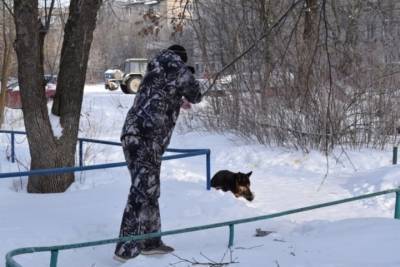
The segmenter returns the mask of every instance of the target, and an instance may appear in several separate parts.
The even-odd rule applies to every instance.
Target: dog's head
[[[240,197],[241,196],[248,200],[248,201],[252,201],[254,198],[254,194],[251,192],[250,187],[250,177],[252,173],[252,172],[246,173],[248,174],[240,173],[240,172],[235,174],[235,178],[236,188],[235,192],[233,192],[236,197]]]

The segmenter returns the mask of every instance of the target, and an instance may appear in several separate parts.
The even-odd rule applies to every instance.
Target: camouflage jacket
[[[147,67],[146,73],[140,85],[132,107],[128,112],[122,131],[121,140],[127,135],[135,136],[148,139],[152,139],[165,149],[168,145],[179,114],[183,96],[191,103],[196,103],[200,102],[202,97],[200,87],[198,83],[189,69],[178,55],[168,50],[163,50],[153,59],[149,63]]]

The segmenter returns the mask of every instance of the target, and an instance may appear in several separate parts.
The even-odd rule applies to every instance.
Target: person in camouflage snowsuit
[[[160,176],[161,158],[169,143],[184,99],[192,103],[197,103],[201,101],[201,93],[199,83],[195,79],[189,66],[185,65],[187,58],[185,49],[177,44],[167,49],[162,51],[153,59],[148,64],[146,73],[142,81],[132,107],[128,113],[122,131],[121,140],[125,157],[131,177],[131,186],[126,207],[123,214],[120,232],[120,236],[137,235],[161,231],[161,225],[158,199],[160,195]],[[154,251],[159,248],[158,253],[167,253],[173,251],[172,247],[165,246],[159,237],[147,240],[139,241],[118,242],[114,254],[120,259],[130,259],[142,253]]]

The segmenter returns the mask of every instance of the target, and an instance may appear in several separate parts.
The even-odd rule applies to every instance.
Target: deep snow
[[[399,186],[399,168],[391,165],[391,151],[378,151],[366,149],[347,152],[351,162],[338,150],[329,159],[329,175],[320,189],[320,185],[326,172],[326,158],[318,152],[304,153],[281,148],[269,148],[259,145],[245,142],[229,134],[219,135],[206,132],[188,132],[181,124],[173,136],[171,147],[180,148],[211,148],[212,173],[222,169],[245,172],[252,171],[252,188],[257,198],[251,203],[219,191],[205,191],[205,157],[167,161],[163,163],[161,178],[162,184],[160,202],[163,230],[169,230],[271,213],[391,188]],[[393,194],[366,200],[354,202],[269,220],[235,226],[235,242],[232,252],[233,266],[336,266],[344,267],[365,266],[400,266],[400,254],[396,252],[400,244],[400,222],[392,219],[395,201]],[[0,258],[4,259],[6,252],[16,248],[30,246],[44,246],[112,238],[118,236],[119,226],[130,183],[126,168],[110,169],[77,173],[76,181],[65,194],[28,194],[20,187],[26,183],[26,178],[0,179]],[[125,115],[134,97],[104,90],[102,85],[86,86],[81,122],[81,136],[85,137],[117,141]],[[230,261],[230,252],[226,250],[228,235],[227,227],[204,231],[165,237],[165,242],[175,247],[177,256],[191,261],[208,262]],[[59,266],[120,266],[112,258],[114,244],[97,247],[60,252]],[[27,144],[24,136],[17,138],[17,154],[19,163],[11,164],[7,159],[9,152],[9,135],[1,135],[0,172],[23,170],[29,163]],[[120,148],[92,144],[85,146],[86,164],[122,161],[123,156]],[[173,255],[154,257],[140,256],[122,266],[192,266]],[[24,266],[49,266],[49,252],[15,257]],[[8,129],[23,129],[20,111],[7,110]],[[256,228],[273,231],[270,235],[263,237],[254,237]]]

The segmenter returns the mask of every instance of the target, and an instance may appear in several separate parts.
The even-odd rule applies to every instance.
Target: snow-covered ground
[[[347,151],[347,156],[338,149],[329,159],[329,176],[325,179],[327,164],[325,157],[317,152],[305,153],[279,148],[269,148],[259,145],[245,142],[231,135],[220,135],[204,132],[189,132],[180,124],[172,139],[171,148],[211,148],[212,173],[222,169],[246,172],[253,171],[251,187],[256,196],[253,202],[235,198],[232,194],[213,190],[205,191],[205,156],[163,162],[161,177],[162,184],[160,201],[163,231],[272,213],[396,187],[400,185],[400,169],[391,165],[391,151],[378,151],[365,149],[358,151]],[[310,266],[343,267],[366,266],[400,266],[400,255],[397,250],[400,245],[400,221],[392,219],[395,201],[394,194],[379,197],[268,220],[239,225],[235,227],[235,241],[232,251],[227,251],[228,227],[164,237],[164,241],[176,249],[175,255],[151,257],[140,256],[122,266],[192,266],[188,261],[207,262],[233,262],[231,266],[252,266],[275,267]],[[7,252],[18,247],[43,246],[90,241],[117,237],[121,218],[131,180],[125,167],[77,173],[76,181],[65,194],[27,194],[24,189],[26,178],[0,179],[0,257],[3,261]],[[80,136],[85,137],[117,141],[125,115],[133,100],[133,96],[125,95],[119,91],[113,92],[105,91],[102,85],[89,85],[85,89]],[[112,260],[114,245],[106,245],[60,252],[58,266],[117,266],[122,265]],[[12,164],[6,159],[10,152],[8,135],[1,135],[0,172],[23,170],[30,164],[25,136],[17,137],[17,151],[18,163]],[[85,164],[123,161],[121,148],[92,144],[85,146]],[[15,257],[24,266],[49,266],[49,253],[36,253]],[[20,111],[7,110],[8,129],[24,129]],[[264,237],[255,237],[256,228],[274,232]]]

